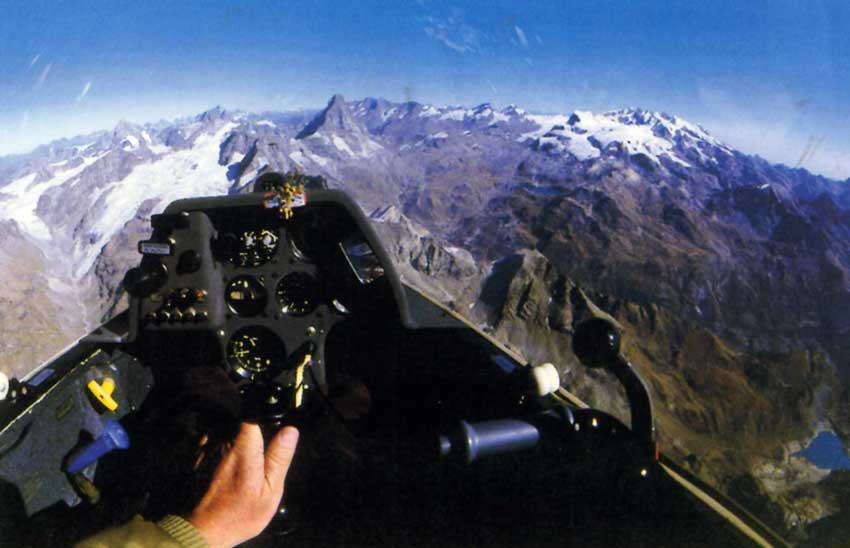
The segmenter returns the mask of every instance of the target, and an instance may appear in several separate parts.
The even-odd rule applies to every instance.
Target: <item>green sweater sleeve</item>
[[[77,544],[75,548],[209,548],[207,543],[196,529],[190,523],[179,517],[170,515],[155,523],[146,521],[139,516],[134,517],[131,521],[121,526],[105,530]]]

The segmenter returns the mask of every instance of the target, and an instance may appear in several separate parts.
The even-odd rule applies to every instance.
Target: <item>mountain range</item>
[[[830,487],[837,473],[819,469],[796,453],[821,430],[833,431],[848,447],[850,427],[850,184],[762,160],[728,147],[698,125],[664,113],[635,109],[555,115],[533,114],[518,108],[440,106],[369,98],[349,103],[337,94],[321,111],[257,114],[213,109],[191,118],[141,125],[121,122],[114,129],[46,144],[27,154],[0,158],[0,321],[0,352],[7,374],[21,375],[124,306],[120,278],[138,259],[135,242],[149,235],[149,217],[177,198],[244,192],[261,172],[294,170],[326,177],[331,187],[348,190],[370,215],[408,282],[421,286],[535,361],[557,363],[567,386],[596,405],[624,415],[624,399],[604,373],[582,370],[569,350],[574,321],[589,314],[609,316],[623,329],[626,353],[649,383],[655,399],[664,449],[707,480],[748,504],[770,521],[804,536],[806,525],[840,511]]]

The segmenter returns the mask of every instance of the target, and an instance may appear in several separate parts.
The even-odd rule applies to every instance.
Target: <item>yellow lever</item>
[[[302,405],[304,388],[304,369],[311,361],[311,354],[306,354],[300,365],[298,365],[296,369],[295,390],[294,394],[293,407],[298,408]]]
[[[94,379],[87,384],[87,387],[96,400],[102,404],[109,411],[114,412],[118,407],[118,403],[111,397],[115,389],[115,384],[114,380],[110,378],[106,378],[100,384]]]

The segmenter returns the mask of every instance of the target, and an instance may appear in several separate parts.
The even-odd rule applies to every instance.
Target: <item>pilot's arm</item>
[[[246,541],[260,534],[275,515],[283,494],[284,481],[297,445],[298,431],[291,427],[284,428],[274,437],[265,451],[261,431],[257,425],[243,423],[233,447],[223,458],[216,469],[210,486],[200,503],[186,519],[171,515],[156,523],[145,521],[139,517],[122,526],[104,531],[78,544],[77,548],[137,548],[141,547],[174,548],[184,547],[191,548],[228,548]]]
[[[168,516],[157,523],[146,521],[140,516],[136,516],[129,522],[121,526],[106,530],[77,544],[76,548],[142,548],[210,548],[209,544],[201,533],[191,523],[177,516]]]

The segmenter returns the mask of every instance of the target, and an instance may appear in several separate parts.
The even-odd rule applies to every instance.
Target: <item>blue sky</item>
[[[359,1],[331,2],[112,2],[7,2],[0,25],[0,154],[24,151],[51,139],[111,127],[120,119],[142,122],[196,113],[216,105],[253,111],[319,107],[335,92],[352,99],[370,96],[444,104],[513,103],[536,112],[567,112],[577,109],[603,110],[634,105],[681,115],[743,151],[841,179],[850,178],[850,4],[843,2],[731,2],[706,0],[691,3],[611,2],[393,2]]]

